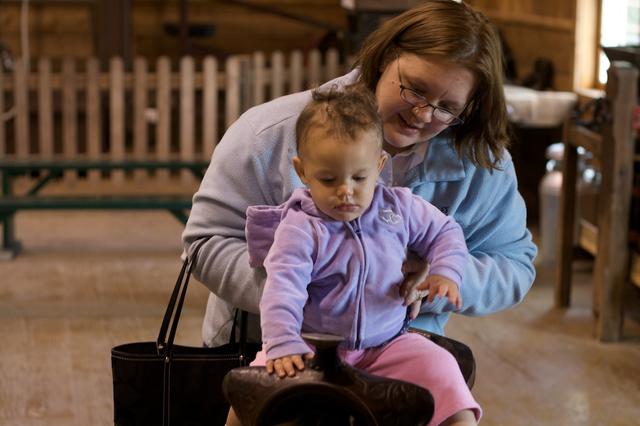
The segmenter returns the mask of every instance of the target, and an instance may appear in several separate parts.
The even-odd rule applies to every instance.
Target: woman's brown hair
[[[503,61],[501,45],[497,32],[484,15],[464,4],[449,0],[430,0],[385,22],[365,40],[355,63],[361,72],[360,80],[374,92],[383,70],[399,55],[406,53],[413,54],[423,58],[434,57],[442,58],[465,67],[473,73],[476,80],[474,90],[462,116],[464,123],[451,128],[455,148],[460,155],[466,151],[475,165],[480,167],[496,169],[509,140],[507,127],[508,123],[503,85]]]

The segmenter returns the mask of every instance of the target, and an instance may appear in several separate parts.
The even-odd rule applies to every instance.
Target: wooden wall
[[[224,0],[189,0],[189,21],[196,23],[209,23],[215,25],[215,34],[211,37],[192,40],[203,48],[203,52],[224,54],[279,50],[290,51],[296,49],[306,50],[316,47],[327,32],[326,28],[320,27],[256,10]],[[94,27],[95,2],[90,0],[60,0],[53,2],[32,0],[29,12],[29,31],[31,56],[65,57],[86,57],[97,54]],[[167,35],[163,28],[165,22],[179,22],[179,4],[177,0],[132,0],[133,53],[151,59],[161,55],[178,56],[179,44],[177,38]],[[346,29],[346,14],[338,0],[250,0],[253,4],[275,8],[338,28]],[[1,0],[0,5],[0,42],[9,47],[16,57],[20,52],[20,2],[15,0]]]
[[[270,52],[276,50],[290,51],[296,49],[306,50],[317,47],[327,30],[320,27],[224,1],[206,0],[195,1],[191,0],[189,4],[190,21],[197,22],[212,23],[215,27],[215,34],[212,38],[192,41],[211,49],[213,53],[227,54],[260,51]],[[134,14],[135,45],[137,50],[145,55],[156,56],[161,53],[169,53],[177,49],[177,40],[163,34],[162,25],[166,22],[177,22],[179,11],[177,1],[168,1],[136,0]],[[275,8],[300,17],[318,21],[337,28],[346,28],[346,15],[338,0],[250,0],[253,4]]]
[[[552,61],[555,71],[555,90],[569,90],[594,86],[596,77],[595,72],[598,23],[599,0],[468,0],[468,3],[482,11],[497,25],[511,49],[516,62],[518,76],[520,80],[531,73],[536,58],[544,57]]]
[[[466,0],[470,4],[486,13],[501,30],[515,57],[518,75],[521,80],[532,71],[535,60],[540,57],[550,58],[555,68],[555,89],[564,90],[593,86],[595,80],[598,10],[600,0]],[[228,0],[188,0],[190,22],[210,23],[215,26],[215,34],[211,37],[193,40],[204,52],[222,56],[233,53],[281,50],[307,50],[318,46],[329,31],[324,28],[251,9]],[[30,8],[31,57],[45,56],[54,57],[68,56],[85,57],[97,54],[94,29],[95,0],[58,0],[54,2],[32,0]],[[178,38],[167,35],[163,28],[163,23],[179,21],[179,0],[132,0],[133,53],[151,60],[163,54],[175,57],[179,54]],[[250,0],[253,4],[280,9],[288,13],[319,21],[339,29],[347,30],[347,15],[338,0]],[[20,51],[20,2],[16,0],[2,0],[0,4],[0,41],[6,45],[18,56]]]
[[[91,2],[85,1],[60,1],[47,3],[32,1],[29,10],[29,44],[31,57],[47,56],[58,57],[64,56],[81,57],[87,57],[95,54],[93,35],[93,15]],[[20,55],[20,2],[4,0],[0,2],[0,42],[10,49],[12,53],[16,57]]]

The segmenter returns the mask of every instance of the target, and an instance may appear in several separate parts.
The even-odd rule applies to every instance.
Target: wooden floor
[[[130,341],[155,339],[165,304],[179,266],[181,225],[167,213],[90,212],[20,213],[17,218],[17,233],[25,249],[17,259],[0,264],[0,425],[112,425],[112,394],[109,350],[112,346]],[[470,345],[477,359],[478,372],[474,393],[485,411],[482,425],[640,425],[640,325],[636,309],[625,323],[625,341],[614,344],[602,344],[594,340],[589,281],[590,261],[576,264],[577,279],[572,309],[558,310],[552,308],[552,288],[549,270],[540,270],[537,282],[523,304],[511,310],[483,318],[453,317],[449,324],[447,334]],[[191,288],[178,339],[183,343],[199,345],[200,327],[207,291],[197,283]],[[632,291],[629,300],[638,295]]]

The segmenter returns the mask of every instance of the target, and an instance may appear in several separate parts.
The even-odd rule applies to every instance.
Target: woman
[[[517,190],[517,182],[513,164],[507,150],[507,120],[502,81],[502,58],[498,36],[484,16],[465,5],[449,0],[429,1],[387,21],[364,42],[353,71],[327,83],[325,87],[342,86],[361,80],[375,94],[383,122],[384,149],[391,157],[382,173],[386,184],[404,186],[450,215],[461,225],[470,254],[461,287],[462,307],[454,311],[468,315],[483,315],[511,307],[523,299],[535,277],[533,262],[536,250],[526,226],[526,207]],[[244,231],[246,208],[251,205],[279,205],[287,199],[295,188],[304,186],[290,164],[296,150],[295,124],[299,114],[311,98],[311,91],[306,91],[277,99],[249,110],[229,128],[218,146],[194,200],[192,211],[183,236],[186,251],[199,238],[210,237],[200,251],[194,275],[211,290],[203,325],[203,337],[206,345],[215,346],[228,341],[234,306],[256,314],[265,278],[264,269],[250,268]],[[441,334],[453,308],[441,299],[433,302],[425,301],[412,326]],[[425,275],[424,267],[408,262],[407,288]],[[257,325],[253,335],[259,336]]]

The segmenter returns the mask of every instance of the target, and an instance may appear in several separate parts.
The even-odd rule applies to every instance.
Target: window
[[[640,45],[640,0],[602,0],[600,43],[603,46],[619,46]],[[606,74],[610,64],[604,52],[600,51],[598,69],[599,69],[598,78],[599,82],[604,84],[607,78]]]

